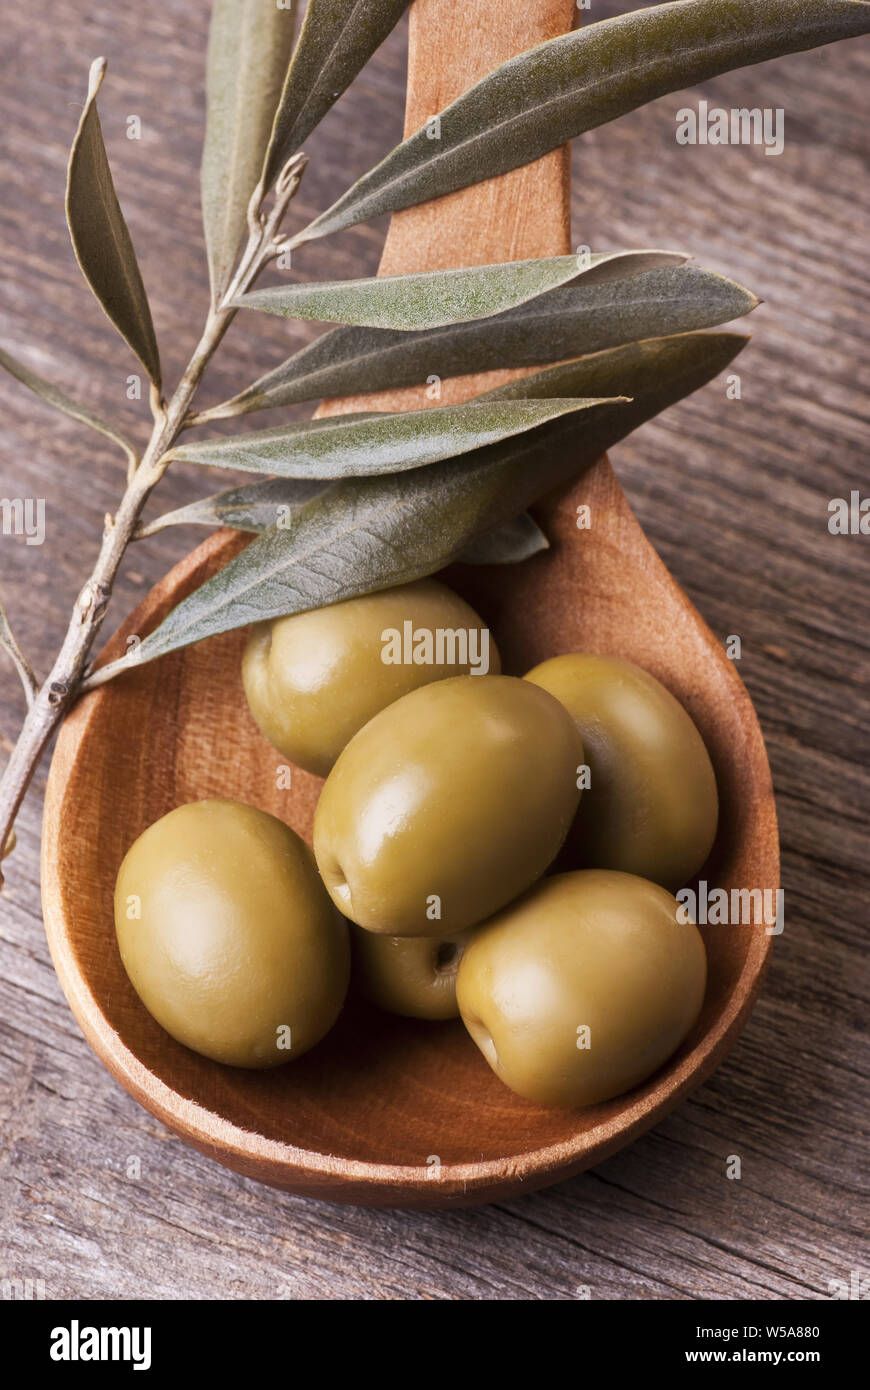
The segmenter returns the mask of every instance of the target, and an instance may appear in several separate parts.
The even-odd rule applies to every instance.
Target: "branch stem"
[[[136,467],[129,470],[126,489],[113,518],[108,518],[96,563],[75,604],[61,649],[45,682],[39,690],[25,661],[28,678],[8,641],[2,643],[14,658],[29,695],[29,708],[21,731],[0,779],[0,847],[8,842],[17,813],[46,745],[79,694],[93,645],[102,625],[111,598],[116,575],[149,496],[169,465],[168,453],[187,420],[191,404],[207,366],[237,312],[232,301],[251,286],[262,269],[275,254],[276,234],[290,198],[298,187],[305,161],[298,157],[282,171],[275,202],[267,217],[255,219],[236,271],[220,303],[210,307],[202,334],[184,373],[168,403],[154,390],[150,399],[154,423],[149,443]]]

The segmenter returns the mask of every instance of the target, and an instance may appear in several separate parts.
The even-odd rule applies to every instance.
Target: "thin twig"
[[[244,409],[237,410],[227,408],[230,402],[224,402],[200,412],[191,412],[183,423],[183,430],[196,428],[220,420],[234,418],[245,413]]]
[[[38,691],[38,682],[31,666],[24,654],[11,628],[2,600],[0,598],[0,646],[5,650],[16,667],[23,686],[28,707],[31,707]]]
[[[23,798],[44,749],[80,691],[93,644],[103,622],[123,555],[137,530],[144,504],[168,467],[168,454],[189,413],[190,406],[207,366],[237,312],[233,301],[248,290],[273,255],[281,219],[298,185],[306,162],[303,156],[293,156],[280,175],[274,204],[267,216],[257,216],[233,278],[218,306],[211,305],[203,331],[186,369],[169,401],[164,401],[152,390],[151,405],[154,421],[151,437],[141,459],[128,471],[128,485],[113,518],[107,517],[100,551],[90,577],[78,597],[63,644],[50,673],[40,690],[15,641],[2,641],[16,663],[29,694],[29,711],[0,780],[0,845],[6,844]],[[4,634],[9,630],[4,618]]]
[[[140,523],[131,537],[131,541],[136,542],[152,537],[174,523],[167,521],[165,517],[170,517],[175,515],[175,513],[167,513],[156,518],[149,523],[145,524]]]

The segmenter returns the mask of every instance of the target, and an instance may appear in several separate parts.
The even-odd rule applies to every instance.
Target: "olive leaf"
[[[596,405],[583,412],[580,423],[570,416],[465,456],[407,472],[375,478],[347,480],[332,485],[299,509],[289,530],[275,526],[258,536],[217,574],[179,604],[137,648],[133,659],[124,657],[97,671],[83,687],[99,684],[138,663],[254,621],[312,609],[431,574],[457,558],[474,538],[511,519],[548,491],[577,477],[612,445],[653,416],[710,380],[737,355],[747,340],[733,333],[685,335],[619,348],[620,379],[631,402]]]
[[[212,527],[226,526],[254,533],[262,532],[292,516],[293,510],[325,489],[329,484],[318,480],[277,477],[220,492],[160,516],[137,531],[136,539],[144,538],[173,525],[200,525]]]
[[[438,138],[432,138],[433,120],[406,140],[293,239],[295,245],[487,179],[532,161],[569,140],[664,95],[690,87],[725,72],[870,31],[870,5],[861,0],[719,0],[679,0],[605,19],[547,41],[500,66],[439,113]]]
[[[476,398],[481,401],[533,400],[555,396],[585,398],[591,393],[600,391],[613,395],[617,381],[622,391],[628,393],[633,373],[644,357],[648,344],[641,342],[627,346],[594,353],[578,359],[567,361],[503,384]],[[705,348],[710,337],[723,338],[731,335],[695,335],[687,334],[651,341],[653,348],[662,343],[666,360],[671,351],[670,344],[679,345],[694,338]],[[747,340],[734,334],[742,343]]]
[[[114,425],[104,420],[84,405],[78,402],[4,350],[0,347],[0,365],[27,388],[47,403],[119,444],[130,459],[136,456],[135,448]]]
[[[5,651],[16,668],[24,690],[28,705],[31,705],[38,689],[38,682],[31,666],[24,654],[10,625],[3,601],[0,595],[0,650]],[[5,856],[0,853],[0,860]]]
[[[144,537],[173,524],[224,525],[256,533],[265,531],[289,511],[326,489],[327,482],[277,477],[218,493],[158,518],[137,534]],[[561,397],[611,399],[624,389],[627,371],[636,371],[638,344],[593,353],[580,359],[567,361],[505,384],[477,397],[477,401]],[[504,562],[526,558],[547,542],[532,543],[541,534],[531,517],[520,516],[473,542],[460,558],[467,563],[497,563],[494,552],[504,553]],[[668,354],[670,342],[680,343],[680,336],[655,340],[644,348]],[[695,335],[703,351],[709,348],[709,339],[715,336],[725,341],[728,335]]]
[[[416,331],[483,318],[503,312],[575,279],[587,284],[609,283],[662,266],[682,265],[688,257],[683,253],[652,250],[634,250],[577,257],[572,255],[452,269],[333,282],[317,282],[275,286],[249,292],[232,301],[236,307],[254,309],[283,316],[405,331]]]
[[[206,128],[200,175],[202,211],[213,302],[217,302],[227,288],[239,248],[246,231],[248,204],[259,180],[292,50],[297,3],[279,6],[275,0],[214,0],[209,30],[206,76]]]
[[[561,415],[599,403],[595,401],[579,401],[575,395],[568,399],[518,400],[494,403],[478,401],[408,412],[351,414],[298,422],[279,428],[181,446],[169,452],[169,459],[295,478],[329,479],[368,476],[406,471],[479,449],[487,445],[530,430]]]
[[[442,378],[504,367],[542,364],[642,339],[712,327],[746,315],[758,305],[758,298],[728,278],[691,266],[679,266],[645,273],[604,285],[590,285],[585,281],[552,290],[498,316],[418,332],[342,327],[327,332],[227,402],[207,412],[208,419],[218,419],[313,399],[414,385],[433,375]]]
[[[214,528],[222,526],[253,533],[261,533],[276,525],[291,526],[296,509],[330,485],[322,481],[270,478],[262,481],[219,493],[160,516],[137,531],[135,539],[143,539],[173,525],[200,525]],[[500,564],[517,563],[548,547],[549,543],[542,530],[528,513],[524,513],[475,539],[456,559],[465,564]]]
[[[298,151],[306,139],[384,41],[408,6],[409,0],[309,0],[299,40],[284,82],[264,163],[264,184],[269,188],[288,158]],[[267,0],[274,8],[275,0]]]
[[[87,98],[70,152],[66,193],[66,215],[75,254],[84,275],[104,311],[141,362],[155,386],[160,387],[160,361],[149,305],[127,225],[117,199],[102,136],[96,101],[106,68],[106,59],[100,58],[91,65]]]
[[[499,526],[474,538],[456,558],[459,563],[478,565],[511,564],[520,562],[549,548],[549,542],[545,534],[528,512],[523,512]]]

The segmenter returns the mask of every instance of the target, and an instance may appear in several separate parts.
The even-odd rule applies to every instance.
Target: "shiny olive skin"
[[[526,678],[551,692],[571,714],[582,737],[590,773],[590,785],[584,790],[578,814],[559,862],[561,866],[610,868],[636,874],[675,890],[690,881],[707,859],[715,837],[718,818],[718,799],[715,775],[703,739],[685,709],[659,681],[636,665],[618,658],[574,653],[556,657],[533,668]]]
[[[706,982],[706,954],[697,926],[677,920],[678,902],[661,886],[631,875],[600,869],[550,876],[479,929],[464,953],[458,972],[457,999],[463,1022],[492,1069],[514,1092],[542,1106],[576,1108],[604,1102],[640,1084],[666,1062],[689,1033],[701,1010]]]
[[[242,662],[243,683],[249,707],[262,733],[289,761],[324,778],[347,743],[369,719],[400,697],[421,686],[470,672],[470,663],[447,660],[441,663],[384,662],[384,632],[404,633],[404,623],[411,622],[413,631],[461,630],[486,635],[472,640],[488,642],[487,665],[490,673],[500,672],[499,654],[484,622],[460,597],[437,581],[423,580],[307,612],[256,624],[250,632]],[[447,647],[440,654],[447,658],[463,655],[462,650]],[[482,651],[469,645],[464,655],[480,659]]]
[[[314,822],[314,852],[326,886],[339,910],[365,929],[393,936],[451,937],[483,920],[530,885],[555,858],[580,800],[575,769],[583,762],[582,744],[571,718],[553,697],[524,679],[500,676],[466,676],[438,682],[404,696],[372,719],[345,748],[322,790]]]
[[[246,1068],[272,1067],[300,1056],[326,1035],[340,1011],[348,986],[350,959],[347,925],[335,912],[320,882],[310,850],[287,825],[265,812],[237,802],[212,800],[181,805],[153,824],[132,844],[119,870],[115,894],[115,924],[122,961],[140,999],[158,1023],[178,1041],[215,1061]]]
[[[444,1020],[457,1017],[456,982],[458,967],[465,945],[473,933],[467,932],[448,940],[434,937],[407,937],[387,936],[364,930],[353,924],[352,931],[355,977],[361,989],[371,1001],[387,1011],[405,1016],[429,1020]]]

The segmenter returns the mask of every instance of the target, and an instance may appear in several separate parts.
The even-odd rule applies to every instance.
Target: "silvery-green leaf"
[[[173,525],[200,525],[214,528],[224,526],[252,533],[260,533],[277,524],[290,526],[296,509],[330,485],[322,481],[289,479],[276,477],[222,492],[199,500],[161,516],[141,529],[136,538],[150,535]],[[501,564],[516,563],[548,547],[547,537],[527,511],[472,541],[457,559],[465,564]]]
[[[571,399],[516,400],[493,403],[477,401],[409,412],[350,414],[299,422],[273,429],[184,445],[171,450],[170,459],[218,467],[299,478],[326,479],[368,476],[406,471],[476,450],[502,439],[532,430],[558,416],[596,405],[597,401],[580,401],[574,393]]]
[[[206,128],[200,175],[203,221],[213,301],[217,302],[227,287],[246,228],[249,201],[259,181],[277,107],[290,60],[295,24],[295,2],[280,8],[275,0],[213,0],[208,44],[206,82]]]
[[[140,529],[136,539],[153,534],[171,525],[201,525],[211,527],[226,526],[245,531],[259,533],[291,517],[297,508],[322,491],[329,485],[321,481],[283,478],[269,478],[258,482],[220,492],[165,514]]]
[[[270,186],[289,157],[296,153],[310,134],[384,41],[408,6],[409,0],[309,0],[301,33],[281,94],[265,162],[265,185]]]
[[[117,199],[103,141],[96,101],[106,68],[105,59],[98,59],[91,65],[87,98],[71,149],[67,175],[66,214],[75,255],[84,275],[105,312],[141,362],[156,387],[160,385],[160,362],[150,309],[129,232]]]
[[[546,399],[555,396],[566,398],[574,397],[586,399],[590,394],[608,396],[618,393],[631,394],[624,383],[633,381],[638,364],[646,361],[648,351],[654,355],[647,360],[655,360],[655,354],[662,352],[666,359],[674,349],[670,346],[697,341],[704,351],[708,346],[710,339],[732,337],[743,343],[747,340],[737,335],[701,335],[687,334],[600,351],[578,359],[567,361],[503,384],[477,397],[479,401],[496,401]]]
[[[0,348],[0,365],[14,377],[40,398],[57,409],[88,426],[119,444],[129,457],[134,457],[136,452],[134,447],[115,426],[99,417],[86,406],[76,401],[5,351]]]
[[[323,397],[414,385],[432,376],[442,378],[504,367],[542,364],[638,340],[715,326],[745,315],[759,304],[755,296],[731,280],[691,265],[649,272],[607,285],[590,285],[582,281],[553,290],[499,316],[415,333],[352,327],[331,330],[255,382],[251,387],[208,414],[216,419]]]
[[[608,448],[645,421],[710,380],[738,354],[747,339],[732,333],[681,336],[619,348],[619,375],[631,402],[594,406],[578,418],[564,417],[522,437],[506,440],[467,456],[404,473],[338,482],[301,507],[290,530],[274,527],[256,538],[220,572],[181,602],[137,648],[135,661],[146,662],[175,649],[258,620],[304,611],[429,575],[457,558],[474,538],[513,518],[546,492],[577,477]],[[133,664],[126,657],[97,671],[84,688],[102,683]]]
[[[440,112],[440,138],[430,139],[431,124],[410,136],[293,240],[299,243],[404,207],[430,200],[530,162],[585,131],[598,127],[663,95],[694,86],[721,73],[870,31],[870,5],[859,0],[681,0],[605,19],[545,42],[500,66]]]
[[[474,538],[456,558],[461,563],[478,565],[509,564],[518,563],[550,547],[547,537],[528,512],[523,512],[499,526]]]
[[[32,668],[24,654],[10,625],[3,602],[0,596],[0,649],[4,650],[12,661],[17,671],[24,690],[28,705],[31,705],[38,689],[38,683]],[[5,854],[0,854],[1,860]]]
[[[580,280],[585,284],[607,284],[662,266],[681,265],[687,258],[684,253],[646,250],[595,254],[587,257],[566,256],[345,281],[280,285],[252,291],[234,300],[236,307],[254,309],[282,316],[405,331],[413,331],[484,318],[508,310],[572,280]]]

